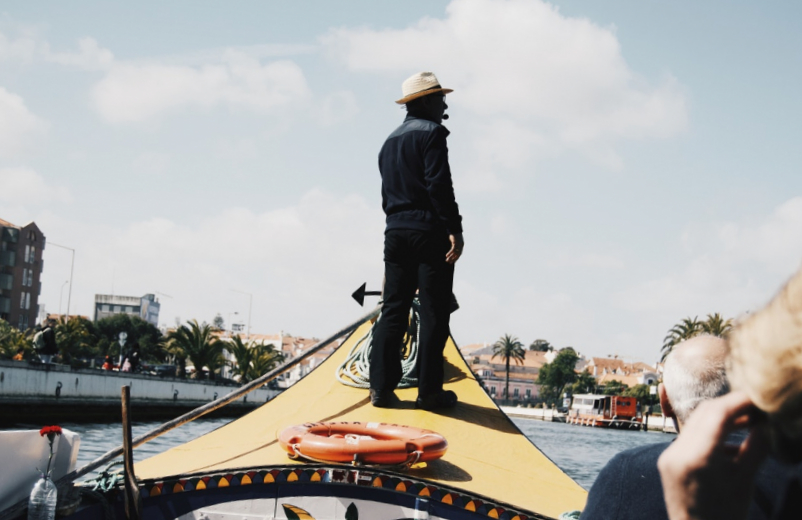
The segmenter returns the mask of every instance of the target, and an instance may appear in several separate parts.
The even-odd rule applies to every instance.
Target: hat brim
[[[430,89],[421,91],[407,96],[403,98],[396,101],[397,104],[405,104],[411,101],[430,94],[439,93],[448,94],[454,91],[453,89],[441,88],[437,88],[435,89]]]

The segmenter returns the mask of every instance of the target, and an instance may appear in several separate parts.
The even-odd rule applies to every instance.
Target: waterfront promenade
[[[66,365],[30,363],[0,360],[0,426],[23,423],[38,424],[52,423],[60,420],[102,422],[120,421],[120,388],[125,385],[131,386],[131,404],[135,420],[171,419],[199,406],[222,397],[238,387],[229,384],[173,378],[161,378],[156,376],[91,369],[73,369]],[[240,416],[273,398],[279,391],[261,388],[231,403],[216,413],[231,416]]]

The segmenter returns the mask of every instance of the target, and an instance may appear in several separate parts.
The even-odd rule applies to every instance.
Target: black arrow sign
[[[363,283],[357,290],[352,293],[352,296],[360,306],[364,306],[364,298],[366,295],[377,296],[381,296],[381,291],[366,291],[366,283]]]

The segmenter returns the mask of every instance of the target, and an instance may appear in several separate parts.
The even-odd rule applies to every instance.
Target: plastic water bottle
[[[428,509],[429,503],[425,498],[416,497],[414,517],[413,516],[414,520],[429,520],[430,517]]]
[[[43,477],[37,481],[30,495],[28,509],[28,520],[54,520],[56,511],[57,499],[57,488],[51,479]]]

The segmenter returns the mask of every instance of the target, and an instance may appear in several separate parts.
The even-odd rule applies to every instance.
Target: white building
[[[94,319],[95,321],[112,316],[116,314],[125,314],[138,317],[158,327],[160,304],[154,294],[146,294],[141,297],[95,294],[95,308]]]

